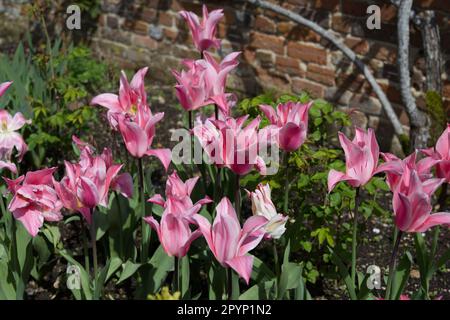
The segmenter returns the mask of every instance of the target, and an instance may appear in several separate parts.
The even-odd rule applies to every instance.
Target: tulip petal
[[[115,94],[109,93],[106,93],[98,95],[91,100],[90,104],[93,105],[99,105],[108,109],[113,112],[121,112],[122,110],[119,100],[119,97]]]
[[[263,104],[259,106],[260,109],[265,115],[273,126],[277,124],[277,119],[278,119],[274,108],[272,106]]]
[[[34,209],[29,209],[25,208],[23,209],[19,209],[14,211],[13,214],[14,218],[15,218],[21,222],[29,234],[33,237],[34,237],[38,234],[39,230],[42,226],[44,221],[44,218],[38,210]]]
[[[445,224],[450,225],[450,213],[444,212],[439,212],[437,213],[431,214],[423,223],[423,224],[415,229],[415,232],[424,232],[430,228],[439,225]]]
[[[252,273],[253,263],[254,257],[250,255],[246,255],[244,256],[240,256],[236,257],[231,260],[226,262],[227,266],[228,265],[234,270],[246,281],[246,282],[248,286],[250,278]]]
[[[155,194],[155,195],[151,197],[151,198],[146,201],[149,202],[150,202],[158,205],[162,207],[166,206],[165,205],[165,199],[159,194]]]
[[[2,96],[11,85],[14,82],[4,82],[6,83],[1,83],[0,86],[0,97]]]
[[[132,198],[134,189],[133,183],[133,179],[129,173],[124,173],[120,175],[119,175],[113,180],[112,187],[115,190],[121,193],[124,197],[128,198]]]
[[[279,140],[280,148],[288,152],[291,152],[296,150],[302,145],[304,141],[303,132],[305,132],[304,128],[291,122],[282,127],[279,133]]]
[[[162,163],[166,171],[167,171],[168,168],[171,162],[172,153],[170,149],[151,149],[147,151],[146,154],[150,156],[156,156]]]

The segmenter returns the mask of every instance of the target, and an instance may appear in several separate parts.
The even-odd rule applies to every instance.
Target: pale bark
[[[334,36],[331,32],[323,28],[316,23],[303,17],[300,15],[270,2],[261,0],[248,0],[248,2],[262,8],[270,10],[286,17],[293,21],[309,28],[321,36],[326,39],[345,54],[349,60],[353,62],[361,71],[373,89],[373,90],[379,99],[387,116],[391,123],[397,135],[400,136],[404,135],[404,131],[402,125],[393,108],[382,89],[380,87],[369,69],[357,56],[354,51],[353,51],[343,43],[343,40],[340,40]]]
[[[412,148],[426,148],[430,135],[429,129],[430,123],[428,116],[418,108],[412,95],[409,63],[410,29],[410,19],[413,0],[404,0],[400,2],[398,9],[398,20],[397,24],[398,40],[398,62],[400,81],[400,87],[402,98],[404,104],[410,120],[410,142]]]

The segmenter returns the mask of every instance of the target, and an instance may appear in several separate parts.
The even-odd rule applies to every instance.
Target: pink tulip
[[[25,176],[21,176],[14,180],[3,178],[7,183],[9,191],[13,194],[13,198],[9,204],[8,208],[13,214],[14,218],[20,221],[31,236],[34,237],[38,234],[39,230],[43,225],[44,221],[58,221],[62,219],[61,211],[62,204],[52,186],[52,176],[56,168],[50,168],[31,172],[27,172]]]
[[[377,168],[379,156],[379,147],[373,130],[369,128],[367,133],[363,130],[359,128],[356,128],[356,135],[352,142],[341,132],[339,132],[339,138],[341,146],[344,150],[346,161],[346,173],[339,172],[335,170],[330,170],[328,177],[328,189],[330,193],[337,183],[341,181],[347,181],[351,186],[356,187],[362,186],[369,182],[374,174],[378,173]]]
[[[205,73],[206,67],[202,60],[186,60],[182,63],[188,68],[188,72],[183,70],[179,73],[175,71],[172,71],[178,83],[175,87],[177,97],[182,107],[187,111],[196,110],[213,102],[209,98],[209,94],[205,80]]]
[[[23,115],[19,112],[12,117],[6,110],[0,110],[0,169],[6,168],[14,173],[17,173],[16,165],[11,162],[11,157],[14,147],[18,152],[18,161],[20,162],[28,149],[28,147],[22,137],[17,131],[22,128],[26,124],[30,124],[32,120],[26,120]]]
[[[384,158],[385,162],[378,167],[377,172],[386,172],[387,182],[392,192],[395,190],[403,174],[406,167],[410,169],[415,169],[420,177],[421,181],[425,181],[432,178],[431,168],[440,161],[429,158],[424,158],[417,162],[416,161],[417,156],[417,152],[414,152],[403,160],[400,159],[394,155],[389,153],[381,153],[382,157]]]
[[[120,82],[119,95],[109,93],[101,94],[93,98],[90,105],[100,105],[108,109],[107,117],[112,129],[117,130],[118,126],[118,115],[129,115],[133,116],[137,113],[138,106],[147,104],[147,98],[145,90],[144,79],[149,68],[146,67],[139,70],[134,76],[130,84],[128,81],[126,75],[123,70],[121,73]]]
[[[156,231],[161,244],[165,252],[170,256],[174,256],[180,258],[186,255],[190,247],[191,243],[201,235],[200,229],[192,232],[189,225],[191,221],[185,217],[178,214],[180,213],[173,213],[166,209],[161,218],[161,222],[159,223],[151,216],[143,218],[146,223],[147,223]],[[185,212],[187,217],[195,215],[201,207],[200,205],[196,205]]]
[[[431,214],[432,207],[431,204],[431,196],[445,179],[429,179],[424,182],[422,182],[417,171],[406,166],[404,172],[394,193],[393,200],[393,208],[395,215],[395,223],[399,230],[406,232],[424,232],[434,226],[444,224],[450,224],[450,213],[442,212]]]
[[[3,95],[10,86],[13,83],[11,82],[7,82],[3,83],[0,83],[0,97],[3,96]]]
[[[248,252],[256,247],[262,239],[265,233],[263,228],[267,221],[263,216],[253,216],[247,219],[242,230],[234,209],[228,198],[224,197],[216,207],[217,214],[212,226],[206,218],[200,215],[195,215],[194,218],[207,242],[210,249],[216,258],[223,267],[230,267],[236,271],[248,284],[251,275],[253,264],[253,256],[247,255]]]
[[[436,166],[436,176],[440,178],[445,178],[447,183],[450,183],[450,124],[447,124],[447,128],[445,130],[439,138],[434,149],[432,148],[422,150],[422,152],[431,158],[435,160],[439,160],[439,162]]]
[[[271,193],[270,186],[267,184],[264,185],[260,183],[257,188],[254,192],[248,192],[249,197],[251,198],[252,204],[252,211],[254,216],[261,216],[265,218],[267,222],[264,227],[266,234],[265,236],[268,238],[279,239],[283,234],[286,230],[285,225],[289,217],[278,213],[271,199]]]
[[[207,50],[211,47],[220,48],[220,40],[216,39],[215,37],[217,25],[219,21],[223,16],[223,9],[215,10],[211,11],[209,14],[206,5],[203,5],[203,18],[201,22],[200,22],[199,18],[195,13],[186,11],[180,11],[180,16],[184,18],[187,22],[192,35],[194,46],[201,52]]]
[[[225,116],[229,116],[230,112],[230,107],[233,105],[232,102],[233,95],[225,93],[227,76],[239,64],[238,59],[241,52],[233,52],[229,54],[219,63],[214,59],[210,53],[204,51],[205,75],[205,80],[210,99],[217,105]]]
[[[205,204],[212,202],[212,200],[207,196],[199,201],[194,205],[190,197],[191,194],[199,178],[200,177],[195,177],[187,180],[184,183],[180,178],[175,170],[168,178],[166,185],[166,194],[167,200],[164,199],[160,194],[156,194],[151,198],[147,201],[163,207],[173,214],[180,216],[185,216],[190,211],[192,207]]]
[[[171,149],[150,149],[155,133],[155,125],[164,117],[164,113],[158,113],[153,116],[150,109],[146,104],[142,104],[138,105],[137,112],[135,117],[131,117],[127,115],[118,115],[119,128],[125,143],[127,149],[131,155],[137,158],[141,158],[145,155],[151,156],[155,156],[160,159],[166,171],[171,161]]]
[[[297,150],[304,142],[306,138],[308,126],[308,116],[309,110],[313,103],[304,104],[292,102],[286,102],[288,103],[278,105],[276,111],[270,105],[260,105],[260,108],[269,120],[272,126],[278,130],[277,135],[277,139],[280,149],[290,152]]]
[[[227,167],[235,173],[239,175],[245,175],[254,168],[265,175],[266,167],[264,161],[258,154],[259,145],[266,142],[258,130],[260,118],[253,119],[245,128],[243,125],[248,116],[244,116],[237,119],[229,117],[223,121],[219,120],[207,119],[204,124],[195,126],[193,131],[199,140],[201,145],[212,161],[215,164],[219,167]]]
[[[113,164],[111,151],[106,148],[100,156],[94,156],[92,148],[88,145],[79,143],[81,142],[75,136],[73,139],[81,149],[81,153],[79,162],[75,164],[65,161],[66,174],[60,182],[54,181],[55,189],[65,208],[80,212],[90,224],[91,220],[91,210],[99,205],[107,208],[109,190],[114,188],[125,196],[132,197],[133,185],[130,174],[118,174],[123,165],[119,165]]]

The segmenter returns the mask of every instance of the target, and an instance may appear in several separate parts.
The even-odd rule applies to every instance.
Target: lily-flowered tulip
[[[159,223],[151,216],[143,218],[146,223],[147,223],[156,231],[161,244],[165,252],[170,256],[174,256],[180,258],[186,255],[192,242],[196,239],[201,236],[200,230],[191,231],[190,226],[191,220],[186,217],[195,216],[201,206],[197,205],[185,212],[186,216],[180,216],[179,213],[172,213],[169,208],[166,208]]]
[[[128,173],[118,175],[123,165],[113,164],[111,151],[106,148],[100,156],[94,156],[92,148],[88,145],[81,143],[75,136],[74,140],[81,149],[80,160],[75,164],[65,161],[66,176],[59,182],[54,181],[55,189],[65,208],[79,212],[84,216],[88,223],[91,223],[91,215],[92,209],[99,205],[107,208],[109,189],[114,189],[128,197],[132,197],[133,185],[131,177]]]
[[[436,176],[440,178],[445,178],[447,183],[450,183],[450,124],[447,124],[447,127],[439,138],[434,149],[432,147],[421,151],[432,159],[439,160],[438,164],[436,166]]]
[[[277,134],[276,135],[279,148],[285,151],[290,152],[297,150],[304,142],[307,136],[308,122],[308,116],[309,110],[312,105],[312,102],[305,104],[292,102],[288,102],[284,104],[279,104],[276,111],[269,105],[260,105],[260,108],[269,120],[273,128],[277,130]]]
[[[207,5],[203,5],[203,18],[201,22],[199,18],[195,13],[187,11],[180,11],[180,16],[184,18],[187,22],[192,35],[193,42],[196,48],[201,52],[205,51],[212,47],[220,48],[220,40],[216,39],[215,37],[217,25],[219,21],[223,16],[223,9],[214,10],[209,13],[206,6]]]
[[[356,135],[352,142],[341,132],[339,132],[339,137],[340,143],[344,151],[346,160],[346,172],[344,173],[332,169],[329,173],[328,178],[328,190],[330,193],[337,183],[341,181],[347,181],[351,186],[356,187],[362,186],[369,182],[373,175],[379,172],[377,169],[379,156],[379,147],[373,130],[369,128],[367,133],[363,130],[359,128],[356,128]]]
[[[381,153],[382,156],[385,162],[378,167],[377,172],[386,172],[387,182],[392,192],[395,190],[404,172],[406,167],[416,170],[422,182],[432,178],[431,168],[440,161],[430,158],[426,158],[416,161],[417,156],[417,152],[415,152],[402,160],[390,153]]]
[[[201,145],[214,164],[220,167],[226,166],[238,175],[244,175],[250,172],[254,168],[263,174],[266,172],[266,166],[262,158],[258,154],[260,144],[265,143],[262,138],[262,134],[258,130],[260,117],[253,119],[246,127],[242,127],[248,116],[244,116],[237,119],[229,117],[224,120],[207,119],[204,124],[198,125],[192,130],[199,140]]]
[[[399,230],[406,232],[424,232],[434,226],[444,224],[450,224],[450,213],[442,212],[431,214],[432,209],[431,200],[431,196],[435,191],[444,181],[444,179],[429,179],[422,182],[417,171],[406,167],[393,196],[393,208],[395,215],[395,223]]]
[[[160,159],[166,171],[171,161],[171,149],[152,149],[151,145],[153,141],[155,133],[155,125],[164,117],[164,113],[158,113],[153,115],[149,107],[145,103],[137,106],[137,114],[133,117],[126,115],[118,115],[119,128],[125,143],[127,149],[131,155],[137,158],[141,158],[145,155],[151,156],[155,156]]]
[[[165,191],[167,199],[166,201],[160,194],[156,194],[147,201],[163,207],[173,214],[181,216],[187,216],[188,213],[192,213],[191,208],[195,206],[209,203],[213,201],[207,196],[199,201],[194,205],[190,197],[193,190],[199,178],[199,177],[190,178],[184,182],[180,179],[176,171],[174,171],[168,178]]]
[[[195,215],[194,219],[207,242],[210,249],[216,258],[223,267],[230,267],[236,271],[248,284],[251,275],[253,264],[253,256],[246,254],[251,250],[255,248],[261,241],[265,233],[263,228],[267,221],[263,216],[253,216],[247,219],[242,230],[234,208],[228,198],[224,197],[216,207],[217,214],[212,226],[206,218],[200,215]]]
[[[248,192],[250,198],[252,202],[252,211],[254,216],[261,216],[266,218],[267,222],[264,227],[266,234],[267,238],[279,239],[283,234],[286,230],[285,225],[288,219],[288,217],[278,213],[271,199],[271,192],[269,184],[258,184],[257,189],[253,192]]]
[[[15,164],[11,162],[11,158],[14,147],[18,152],[18,161],[20,162],[28,149],[28,147],[22,137],[17,131],[22,128],[26,124],[30,124],[32,120],[26,120],[20,112],[16,113],[13,118],[6,110],[0,110],[0,169],[5,168],[13,172],[13,173],[17,173],[17,170]]]
[[[205,71],[205,80],[209,94],[209,98],[219,107],[222,113],[227,117],[230,113],[230,109],[233,95],[225,93],[226,86],[226,82],[228,75],[239,63],[238,58],[241,52],[233,52],[229,54],[219,63],[216,61],[210,53],[204,51]]]
[[[132,79],[131,83],[128,82],[126,75],[123,70],[121,73],[120,82],[119,95],[108,93],[101,94],[93,98],[90,105],[99,105],[107,108],[108,110],[107,116],[110,124],[114,130],[118,130],[118,115],[129,115],[134,116],[137,112],[138,106],[147,104],[147,96],[145,91],[144,78],[149,68],[146,67],[139,70]]]
[[[182,63],[189,69],[186,71],[182,70],[181,72],[173,71],[173,73],[178,83],[175,87],[177,97],[182,107],[187,111],[196,110],[213,102],[209,98],[209,94],[206,82],[205,81],[205,73],[206,67],[202,60],[186,60]]]
[[[3,96],[3,95],[10,86],[13,83],[11,82],[3,82],[5,83],[0,83],[0,97]]]
[[[62,204],[58,197],[56,192],[53,188],[52,181],[52,176],[57,168],[49,168],[47,169],[27,172],[25,176],[21,176],[14,180],[4,178],[7,183],[9,191],[13,194],[13,198],[9,204],[8,208],[13,214],[14,218],[20,221],[31,236],[35,237],[43,225],[44,221],[58,221],[63,218],[60,212],[62,208]]]

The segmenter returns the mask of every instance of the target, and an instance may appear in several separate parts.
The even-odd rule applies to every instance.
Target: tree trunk
[[[403,101],[410,120],[410,141],[411,149],[426,148],[427,146],[430,135],[429,131],[430,123],[429,117],[423,111],[419,110],[411,93],[411,84],[409,63],[410,25],[411,10],[413,1],[411,0],[402,0],[399,5],[397,30],[398,34],[398,63],[400,79],[400,89]]]

